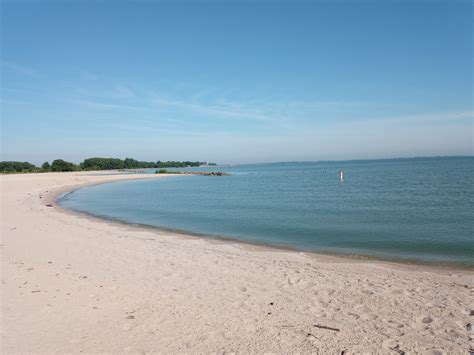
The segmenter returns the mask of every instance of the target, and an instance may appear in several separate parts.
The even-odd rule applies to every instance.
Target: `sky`
[[[58,158],[78,162],[88,157],[131,157],[143,160],[194,160],[225,163],[360,159],[473,154],[473,2],[460,0],[314,1],[159,1],[1,0],[1,160],[29,161],[38,164]]]

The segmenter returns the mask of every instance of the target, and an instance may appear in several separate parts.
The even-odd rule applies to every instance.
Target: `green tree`
[[[46,161],[46,163],[45,161],[42,165],[42,167],[44,170],[48,170],[48,172],[51,168],[50,164],[48,164],[50,163]]]
[[[4,161],[0,162],[0,172],[6,173],[19,172],[25,172],[32,171],[37,168],[36,167],[36,166],[28,162],[8,161]]]
[[[125,168],[125,164],[123,160],[114,158],[102,158],[96,157],[94,158],[90,158],[86,159],[81,163],[81,167],[86,170],[110,170],[121,169]]]
[[[124,161],[125,168],[128,169],[134,169],[139,168],[139,162],[137,160],[130,158],[126,158]]]
[[[73,163],[65,161],[61,159],[57,159],[53,161],[51,165],[51,170],[56,172],[71,171],[78,170],[76,166]]]

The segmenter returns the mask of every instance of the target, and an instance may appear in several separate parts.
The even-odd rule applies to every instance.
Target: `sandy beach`
[[[87,172],[1,175],[1,243],[2,269],[1,352],[5,354],[22,353],[228,353],[310,353],[333,354],[373,353],[382,354],[467,354],[474,345],[468,324],[474,322],[473,308],[474,271],[409,265],[370,260],[358,260],[268,248],[181,235],[97,219],[66,211],[53,203],[56,196],[80,186],[129,179],[171,178],[144,174],[113,175]]]

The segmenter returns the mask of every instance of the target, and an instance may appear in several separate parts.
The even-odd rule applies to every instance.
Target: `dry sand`
[[[473,320],[473,271],[404,265],[377,261],[362,261],[256,247],[230,242],[218,242],[104,221],[67,212],[56,206],[46,207],[57,194],[80,185],[123,179],[146,178],[163,178],[150,175],[92,175],[88,173],[49,173],[0,176],[1,196],[2,311],[1,315],[2,353],[118,353],[123,352],[146,353],[198,353],[251,352],[345,354],[358,353],[467,354],[471,345],[467,324]],[[315,324],[336,329],[317,328]]]

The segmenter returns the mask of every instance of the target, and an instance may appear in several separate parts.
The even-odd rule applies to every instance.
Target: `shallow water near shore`
[[[386,259],[454,263],[474,267],[473,208],[474,159],[469,157],[453,157],[334,162],[260,164],[171,170],[225,171],[233,175],[224,177],[180,176],[161,179],[119,182],[81,188],[58,199],[61,206],[77,211],[121,221],[214,236],[223,236],[252,243],[275,245],[309,251],[365,255]],[[337,175],[340,169],[344,170],[345,178],[342,183]]]

